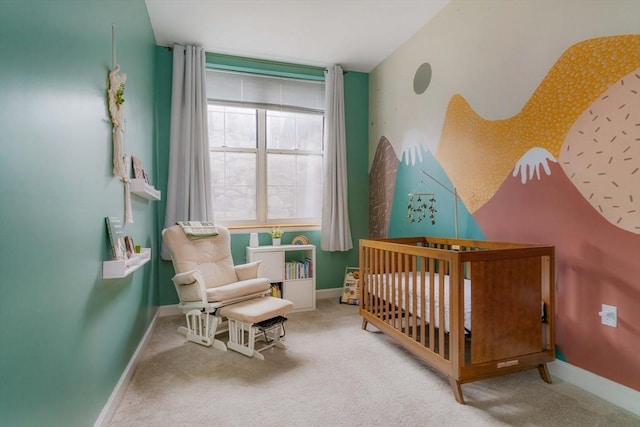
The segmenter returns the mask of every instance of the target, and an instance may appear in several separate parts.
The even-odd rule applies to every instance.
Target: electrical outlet
[[[602,304],[602,310],[599,314],[601,318],[601,324],[613,327],[617,327],[617,307],[609,305]]]

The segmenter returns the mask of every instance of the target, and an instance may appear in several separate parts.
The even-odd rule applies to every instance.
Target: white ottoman
[[[255,357],[263,360],[264,356],[260,352],[272,347],[286,348],[285,344],[280,339],[284,330],[283,324],[286,319],[284,315],[292,311],[294,304],[290,301],[273,297],[262,297],[244,301],[221,308],[219,314],[228,319],[229,327],[229,340],[226,347],[250,357]],[[255,347],[255,341],[262,338],[266,344],[256,351]],[[257,336],[255,332],[263,331],[263,336]]]

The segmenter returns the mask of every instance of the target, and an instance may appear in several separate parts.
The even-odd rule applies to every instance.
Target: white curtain
[[[200,47],[174,45],[173,50],[173,70],[170,145],[167,196],[164,224],[165,228],[173,225],[179,220],[213,221],[213,214],[209,159],[207,108],[205,73],[205,51]],[[161,254],[163,259],[170,259],[170,255],[163,243]]]
[[[353,248],[348,211],[346,141],[344,114],[344,98],[343,71],[340,66],[335,65],[327,69],[325,84],[325,139],[323,207],[322,213],[321,236],[321,249],[327,251],[347,251]]]

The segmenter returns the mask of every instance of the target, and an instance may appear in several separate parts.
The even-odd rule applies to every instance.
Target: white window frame
[[[211,105],[250,108],[256,110],[256,126],[257,148],[242,148],[214,147],[210,145],[210,151],[221,152],[256,153],[256,181],[257,185],[256,192],[256,219],[244,220],[229,220],[216,218],[216,222],[226,226],[238,226],[267,227],[286,224],[319,226],[321,221],[321,211],[317,217],[301,218],[289,218],[275,219],[267,217],[267,171],[267,158],[269,154],[320,155],[324,159],[324,111],[286,106],[275,106],[209,99],[207,104]],[[266,123],[267,111],[285,111],[294,113],[313,114],[321,115],[323,123],[322,132],[321,150],[279,149],[267,149],[267,127]]]

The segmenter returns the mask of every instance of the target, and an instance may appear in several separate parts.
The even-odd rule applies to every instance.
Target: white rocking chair
[[[179,305],[186,318],[186,326],[178,327],[178,332],[186,336],[188,341],[226,351],[227,345],[215,336],[228,330],[221,327],[226,317],[243,316],[243,308],[250,313],[251,325],[278,316],[283,316],[293,308],[293,304],[288,301],[269,297],[271,286],[269,280],[258,276],[261,261],[234,266],[230,248],[230,233],[226,227],[215,225],[216,236],[189,238],[181,226],[176,225],[164,229],[162,233],[164,243],[170,251],[174,268],[176,273],[172,280],[179,298]],[[232,330],[229,331],[231,348],[248,356],[263,358],[254,347],[254,330],[249,331],[250,343],[240,340],[239,323],[231,321]],[[220,313],[225,306],[229,315]],[[277,338],[277,347],[285,347]],[[248,327],[245,318],[244,327]]]

